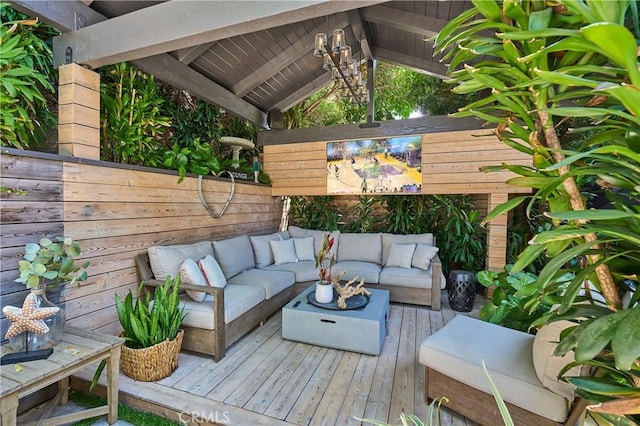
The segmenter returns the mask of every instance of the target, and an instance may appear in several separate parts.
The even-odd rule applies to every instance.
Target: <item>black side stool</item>
[[[468,271],[460,270],[452,270],[449,275],[449,283],[448,296],[450,307],[454,310],[464,312],[469,312],[473,309],[476,291],[474,274]]]

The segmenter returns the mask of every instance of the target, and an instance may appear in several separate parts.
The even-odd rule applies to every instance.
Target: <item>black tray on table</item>
[[[346,300],[346,308],[342,309],[337,305],[338,296],[334,290],[334,296],[332,301],[328,303],[320,303],[316,301],[315,295],[315,291],[312,291],[307,294],[307,301],[311,304],[319,308],[330,310],[351,310],[360,309],[366,306],[369,302],[369,296],[365,294],[354,295]]]

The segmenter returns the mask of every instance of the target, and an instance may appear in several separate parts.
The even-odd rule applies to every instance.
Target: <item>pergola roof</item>
[[[436,76],[444,76],[446,69],[433,54],[432,43],[424,40],[438,32],[446,22],[472,6],[470,1],[449,0],[443,1],[310,0],[300,1],[133,1],[113,0],[51,1],[24,0],[12,2],[15,7],[32,16],[36,16],[64,32],[54,39],[54,64],[73,62],[94,68],[123,61],[129,61],[144,71],[266,129],[268,111],[285,111],[330,83],[331,74],[322,70],[322,59],[312,55],[315,33],[320,32],[330,33],[334,28],[343,28],[355,59],[376,59],[396,64]]]

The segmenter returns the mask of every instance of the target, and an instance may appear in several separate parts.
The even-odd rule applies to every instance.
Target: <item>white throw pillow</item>
[[[294,263],[298,261],[296,254],[295,247],[293,239],[279,241],[275,240],[269,241],[273,252],[274,258],[274,264],[277,265],[288,263]]]
[[[314,237],[305,237],[303,238],[293,238],[295,249],[295,253],[298,261],[305,261],[309,260],[311,261],[315,260],[314,245]]]
[[[435,256],[438,252],[440,248],[425,244],[417,244],[411,262],[411,266],[425,270],[428,270],[430,266],[430,262]]]
[[[204,258],[200,260],[199,265],[200,269],[204,275],[207,283],[210,287],[224,288],[227,283],[226,278],[221,268],[216,260],[210,254]]]
[[[197,263],[192,259],[188,258],[183,261],[179,271],[181,283],[207,287],[207,282],[200,270]],[[195,301],[197,302],[201,302],[205,299],[206,293],[192,290],[186,290],[187,295]]]
[[[393,267],[407,268],[407,269],[411,268],[411,264],[413,255],[417,244],[403,244],[393,243],[390,247],[389,254],[387,260],[386,266]]]

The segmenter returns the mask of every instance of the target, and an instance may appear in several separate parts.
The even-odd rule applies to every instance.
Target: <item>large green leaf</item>
[[[611,220],[631,218],[640,218],[640,214],[634,214],[618,210],[606,209],[601,209],[599,210],[579,210],[559,212],[548,212],[544,215],[554,219],[570,221],[581,220]]]
[[[621,25],[607,22],[600,22],[585,27],[581,31],[585,38],[599,47],[601,51],[618,65],[626,69],[632,82],[636,87],[640,87],[640,72],[638,71],[637,54],[637,47],[634,36],[628,29]]]
[[[590,377],[571,377],[566,379],[574,385],[586,390],[591,393],[599,395],[614,396],[635,396],[640,395],[640,388],[634,388],[622,386],[616,383],[613,383],[604,378]]]
[[[616,330],[612,340],[612,349],[615,355],[616,368],[626,371],[630,369],[635,361],[640,357],[640,330],[640,307],[637,306],[631,310],[620,323]]]
[[[582,338],[579,340],[575,350],[575,359],[578,361],[585,361],[595,357],[609,344],[620,321],[626,313],[626,311],[619,311],[623,314],[611,314],[594,320],[586,325]]]

